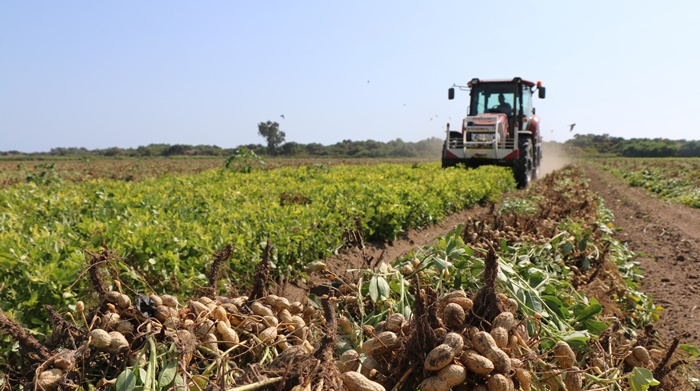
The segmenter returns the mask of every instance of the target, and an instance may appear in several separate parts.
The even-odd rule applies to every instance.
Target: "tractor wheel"
[[[540,175],[541,165],[541,151],[538,147],[537,150],[537,156],[533,161],[533,168],[532,172],[531,181],[535,181],[535,180],[539,179]]]
[[[519,139],[519,156],[513,167],[515,179],[519,188],[526,188],[530,183],[532,179],[534,169],[533,152],[533,148],[531,138],[523,137]]]
[[[442,168],[447,168],[456,166],[456,162],[454,160],[450,159],[443,158],[442,161]]]

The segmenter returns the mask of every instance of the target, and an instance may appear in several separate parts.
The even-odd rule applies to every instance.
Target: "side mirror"
[[[455,91],[452,87],[448,89],[448,100],[453,100],[455,95]]]
[[[541,99],[545,99],[546,89],[545,87],[539,87],[538,90],[538,97]]]

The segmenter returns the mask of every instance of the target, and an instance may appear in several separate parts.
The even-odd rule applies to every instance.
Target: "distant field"
[[[666,199],[700,209],[700,158],[612,158],[610,159],[592,159],[593,163],[616,176],[624,179],[630,186],[641,187],[654,194]]]
[[[33,159],[19,158],[15,159],[3,157],[0,161],[0,187],[10,186],[23,182],[48,182],[62,180],[77,182],[94,179],[111,179],[123,181],[141,181],[148,178],[155,178],[168,174],[193,174],[205,171],[224,167],[226,158],[220,157],[129,158],[68,158],[64,157]],[[434,159],[418,158],[401,158],[383,159],[361,158],[357,159],[347,158],[277,158],[265,159],[269,169],[285,166],[298,166],[314,164],[322,164],[326,166],[341,165],[362,165],[388,163],[407,164],[423,162],[437,161],[439,157]]]

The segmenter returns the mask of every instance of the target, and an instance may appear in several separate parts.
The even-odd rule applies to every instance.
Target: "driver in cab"
[[[498,97],[499,105],[495,108],[498,110],[507,115],[510,115],[512,111],[512,108],[510,104],[505,101],[505,97],[502,93],[498,95]]]

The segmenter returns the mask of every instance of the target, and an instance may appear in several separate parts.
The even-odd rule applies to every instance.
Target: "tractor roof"
[[[517,77],[516,77],[512,79],[500,79],[482,80],[475,78],[470,81],[470,84],[476,84],[473,82],[489,84],[490,83],[512,83],[518,80],[518,79],[524,84],[529,87],[531,87],[536,86],[534,82]]]

